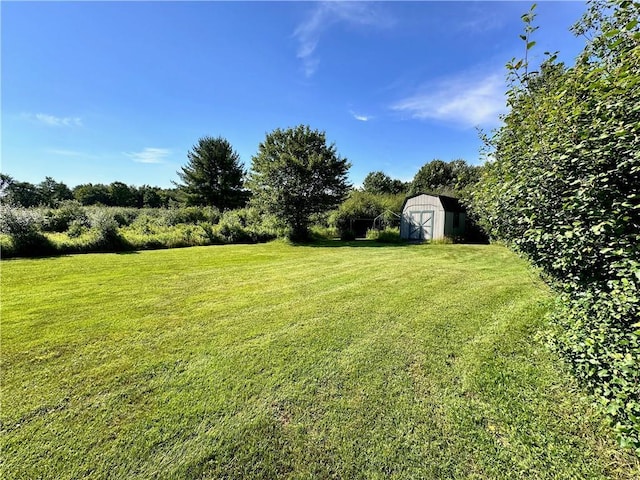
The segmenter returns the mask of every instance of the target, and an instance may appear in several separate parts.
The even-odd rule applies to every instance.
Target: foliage
[[[449,162],[445,162],[439,159],[435,159],[422,166],[415,176],[410,186],[409,193],[411,195],[421,193],[439,194],[458,197],[460,193],[477,182],[481,167],[470,165],[465,161],[460,159]]]
[[[73,188],[73,194],[75,199],[83,205],[94,205],[98,204],[103,205],[111,205],[110,189],[107,185],[87,183],[89,184],[80,184]]]
[[[382,215],[379,226],[395,226],[399,225],[399,216],[405,197],[404,194],[391,195],[387,194],[376,194],[353,190],[335,212],[330,215],[330,224],[336,228],[342,238],[344,233],[351,232],[355,236],[354,227],[354,222],[360,219],[366,219],[370,221]],[[345,236],[349,237],[350,233]]]
[[[240,157],[227,140],[221,137],[214,138],[206,136],[199,139],[197,144],[188,152],[188,163],[184,166],[177,173],[182,182],[178,187],[185,193],[187,205],[213,206],[222,211],[240,207],[247,201],[243,188],[243,182],[245,173],[240,163]]]
[[[224,213],[215,231],[220,238],[225,243],[247,243],[262,242],[274,239],[278,236],[278,232],[276,228],[265,223],[257,209],[253,208],[248,208],[229,211]]]
[[[292,239],[306,239],[309,235],[310,219],[312,215],[328,211],[338,206],[348,192],[347,173],[350,165],[347,160],[339,156],[334,144],[327,145],[325,133],[302,125],[285,130],[277,129],[267,135],[265,139],[259,146],[258,154],[253,157],[249,185],[254,197],[252,201],[255,206],[281,219],[288,226]]]
[[[41,193],[37,186],[27,182],[16,181],[9,176],[3,175],[3,180],[4,194],[3,203],[25,208],[39,206],[42,202],[42,198]]]
[[[48,240],[42,233],[42,226],[44,222],[44,218],[40,210],[15,207],[4,204],[0,204],[0,233],[9,235],[11,248],[2,252],[3,256],[18,256],[27,255],[36,256],[51,254],[52,248]]]
[[[109,185],[88,183],[79,185],[73,188],[73,197],[83,205],[88,206],[95,205],[129,207],[150,208],[168,207],[178,203],[178,195],[176,189],[163,189],[146,185],[140,187],[136,187],[132,185],[127,185],[121,182],[113,182]]]
[[[44,181],[39,184],[37,188],[39,193],[40,203],[45,206],[54,207],[65,201],[73,199],[73,194],[66,184],[56,181],[50,177],[46,177]]]
[[[95,232],[95,238],[92,246],[94,251],[118,251],[127,249],[127,243],[121,235],[119,231],[119,224],[115,217],[116,212],[110,209],[104,208],[97,208],[92,211],[89,219],[92,230]]]
[[[59,204],[58,208],[47,209],[42,227],[43,231],[64,232],[68,230],[72,224],[89,226],[89,219],[85,210],[79,202],[75,200],[66,200]]]
[[[109,205],[119,207],[137,207],[138,205],[137,193],[135,188],[132,188],[122,182],[117,181],[111,183],[109,186],[109,190],[110,200]]]
[[[230,210],[221,215],[215,207],[148,208],[142,209],[120,207],[84,206],[74,200],[62,202],[59,208],[33,208],[27,209],[2,205],[2,218],[0,222],[0,234],[2,238],[2,254],[3,258],[36,256],[46,254],[80,253],[181,247],[229,243],[251,243],[268,241],[284,234],[282,226],[274,216],[263,215],[255,209]]]
[[[363,190],[368,193],[377,194],[393,194],[391,195],[399,194],[403,194],[407,192],[409,188],[409,184],[396,179],[393,179],[381,171],[374,171],[376,172],[371,172],[363,179]]]
[[[555,325],[553,343],[569,362],[579,378],[593,393],[613,420],[621,442],[640,451],[640,345],[638,335],[640,316],[640,102],[640,3],[624,1],[613,3],[594,2],[575,32],[594,35],[574,66],[569,68],[555,62],[555,54],[549,56],[538,72],[532,72],[526,58],[508,65],[512,84],[508,94],[510,112],[504,117],[504,124],[489,141],[496,160],[487,165],[481,182],[473,196],[473,209],[492,238],[504,240],[524,254],[552,280],[563,293],[563,305],[554,316]],[[524,15],[526,51],[536,43],[531,40],[533,14]]]
[[[398,227],[386,227],[381,230],[373,229],[367,230],[366,238],[370,240],[374,240],[381,243],[405,243],[400,237],[400,231]]]

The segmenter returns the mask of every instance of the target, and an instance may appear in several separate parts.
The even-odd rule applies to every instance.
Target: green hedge
[[[530,73],[526,60],[508,64],[513,85],[508,92],[510,111],[504,118],[504,125],[488,141],[496,160],[487,164],[482,180],[473,195],[472,210],[493,238],[507,242],[538,266],[561,293],[561,303],[553,318],[552,344],[567,360],[578,377],[611,417],[622,444],[640,450],[640,197],[640,3],[624,1],[613,3],[594,2],[575,31],[594,37],[572,68],[566,68],[551,56],[537,73]],[[534,30],[532,13],[525,16],[527,50],[534,45],[528,37]]]

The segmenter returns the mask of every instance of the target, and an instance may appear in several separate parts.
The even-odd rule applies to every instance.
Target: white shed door
[[[434,211],[408,211],[409,219],[409,239],[414,240],[430,240],[433,236],[433,229]]]

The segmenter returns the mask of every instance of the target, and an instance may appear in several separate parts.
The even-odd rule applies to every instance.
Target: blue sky
[[[274,129],[306,124],[325,132],[340,154],[351,161],[350,181],[357,186],[368,172],[380,170],[395,178],[409,181],[423,164],[435,158],[481,163],[477,126],[488,132],[499,124],[499,114],[504,111],[505,63],[523,54],[521,15],[529,9],[531,2],[99,2],[1,2],[2,172],[35,184],[50,176],[72,187],[81,183],[110,183],[114,181],[170,187],[189,150],[203,135],[222,136],[229,140],[247,167],[265,135]],[[560,58],[571,64],[585,43],[568,30],[585,10],[584,2],[539,2],[533,62],[541,60],[545,51],[560,51]]]

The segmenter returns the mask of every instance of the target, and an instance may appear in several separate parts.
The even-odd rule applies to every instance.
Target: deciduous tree
[[[346,159],[339,156],[334,144],[328,145],[325,133],[301,125],[287,130],[277,129],[267,135],[265,139],[259,146],[258,154],[253,157],[249,185],[254,197],[252,201],[267,212],[274,214],[282,220],[289,229],[292,238],[303,239],[308,237],[308,229],[311,215],[328,211],[338,206],[344,198],[350,187],[347,181],[347,173],[350,165]]]

